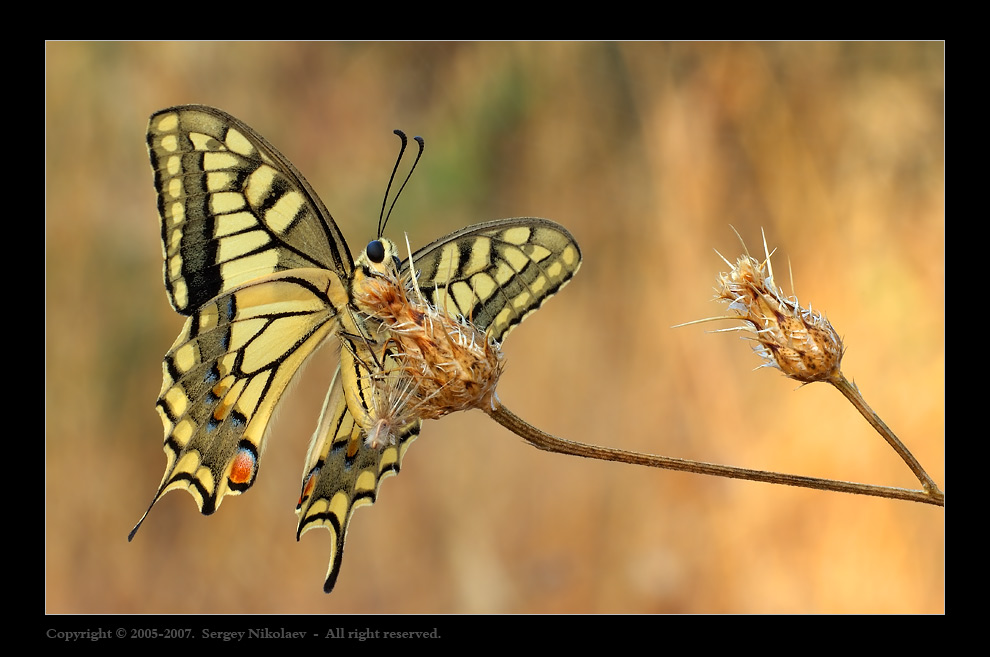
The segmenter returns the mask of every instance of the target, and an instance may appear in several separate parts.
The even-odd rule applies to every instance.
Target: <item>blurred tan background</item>
[[[444,43],[48,43],[46,69],[46,608],[52,613],[627,612],[943,613],[944,609],[944,511],[932,506],[689,475],[542,453],[475,411],[427,423],[398,476],[384,482],[378,504],[358,510],[351,524],[341,577],[332,596],[321,593],[330,539],[316,530],[295,542],[295,513],[305,452],[336,359],[332,347],[315,357],[281,406],[255,488],[204,518],[186,492],[164,497],[130,545],[126,535],[146,508],[163,472],[162,429],[154,405],[161,383],[161,360],[182,325],[165,298],[154,188],[144,141],[148,115],[165,106],[193,102],[220,106],[265,135],[309,178],[356,251],[371,239],[397,146],[394,127],[426,137],[426,154],[393,214],[388,233],[395,239],[407,232],[414,248],[471,223],[509,216],[546,216],[570,228],[584,251],[584,266],[570,285],[508,338],[500,397],[520,416],[556,435],[629,449],[783,472],[918,488],[910,471],[835,389],[820,384],[802,388],[759,362],[738,335],[705,333],[728,324],[670,329],[671,325],[724,312],[709,299],[722,264],[713,247],[733,260],[741,251],[731,223],[758,255],[763,227],[786,291],[790,261],[799,299],[825,311],[847,343],[844,371],[944,488],[944,50],[942,44]]]

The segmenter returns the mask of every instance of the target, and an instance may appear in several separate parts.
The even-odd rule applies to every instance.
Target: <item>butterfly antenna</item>
[[[405,180],[393,200],[387,214],[385,212],[385,206],[387,202],[388,195],[400,162],[407,145],[407,137],[403,131],[396,129],[393,133],[399,136],[402,142],[396,162],[386,190],[379,222],[378,235],[379,238],[383,236],[385,226],[398,199],[409,180],[424,151],[425,143],[422,137],[417,136],[413,138],[419,144],[419,150],[416,158]]]

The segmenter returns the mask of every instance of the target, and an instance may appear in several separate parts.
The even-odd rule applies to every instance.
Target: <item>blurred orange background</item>
[[[790,293],[789,265],[800,301],[826,313],[848,346],[843,369],[944,490],[944,45],[935,43],[47,43],[46,50],[46,610],[52,613],[571,613],[944,613],[944,509],[926,505],[675,473],[539,452],[476,411],[426,423],[397,476],[384,481],[378,503],[354,515],[336,591],[322,594],[330,538],[322,531],[294,540],[302,463],[335,362],[334,347],[321,351],[284,399],[254,489],[204,518],[185,492],[165,496],[131,544],[125,539],[158,487],[165,464],[156,401],[163,357],[182,324],[164,296],[156,199],[144,139],[149,114],[182,103],[214,104],[262,133],[302,171],[324,200],[355,252],[372,237],[397,145],[393,128],[425,136],[426,153],[390,220],[389,235],[419,246],[471,223],[511,216],[545,216],[566,226],[581,244],[585,264],[570,285],[508,337],[500,397],[515,413],[555,435],[632,450],[790,473],[917,488],[911,472],[837,391],[823,384],[801,387],[772,370],[752,371],[760,363],[738,334],[707,334],[730,323],[670,329],[676,324],[725,312],[710,300],[717,273],[727,269],[712,248],[734,261],[741,248],[730,223],[758,256],[764,228],[780,281]]]

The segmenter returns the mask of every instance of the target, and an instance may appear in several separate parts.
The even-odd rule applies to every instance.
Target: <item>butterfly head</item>
[[[389,239],[379,238],[370,242],[360,255],[355,259],[355,267],[351,275],[350,288],[352,302],[357,309],[371,316],[378,316],[381,307],[396,303],[403,304],[405,301],[399,272],[401,264],[395,244]]]
[[[367,276],[382,276],[397,279],[401,264],[396,245],[392,241],[385,238],[380,238],[369,242],[363,253],[357,258],[356,267],[362,269]]]

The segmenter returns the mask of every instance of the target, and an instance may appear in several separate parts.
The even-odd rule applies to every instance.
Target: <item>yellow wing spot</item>
[[[221,376],[226,376],[233,372],[236,364],[237,354],[235,353],[228,353],[218,361],[218,369],[220,372]]]
[[[268,166],[261,166],[248,177],[246,183],[244,191],[250,205],[254,207],[260,206],[272,189],[272,185],[276,175],[276,171],[272,168]]]
[[[180,179],[175,178],[168,181],[168,186],[161,191],[166,194],[171,198],[179,198],[183,192],[182,183]]]
[[[529,284],[529,288],[533,293],[538,295],[547,287],[548,281],[546,276],[540,276],[535,279]]]
[[[229,128],[227,133],[225,143],[230,150],[245,156],[252,156],[255,150],[251,142],[241,133],[233,128]]]
[[[231,187],[235,179],[231,173],[224,171],[209,172],[206,176],[207,185],[207,190],[211,192],[217,192],[222,191]]]
[[[294,191],[290,191],[285,194],[276,202],[274,206],[265,213],[264,221],[273,230],[278,233],[282,233],[289,227],[301,208],[305,206],[305,202],[301,194]]]
[[[401,456],[397,448],[393,446],[386,449],[382,454],[379,464],[379,472],[380,474],[386,471],[394,472],[394,470],[390,470],[399,460]],[[403,454],[406,448],[407,447],[403,447]]]
[[[227,262],[244,256],[248,253],[268,244],[270,240],[268,234],[260,230],[240,234],[235,238],[227,238],[220,241],[217,253],[217,261],[221,263]]]
[[[263,318],[257,318],[244,321],[238,321],[230,326],[230,340],[229,351],[233,352],[241,350],[263,330],[267,324],[267,320]],[[252,371],[256,369],[256,366],[249,367],[247,361],[243,365],[246,371]],[[245,355],[245,361],[249,360]]]
[[[239,395],[236,405],[237,410],[246,417],[252,417],[260,402],[262,397],[266,390],[267,384],[271,374],[267,372],[253,377],[244,389],[243,393]]]
[[[188,303],[188,289],[184,281],[179,280],[175,280],[172,285],[172,296],[177,307],[182,308],[186,307]]]
[[[512,316],[512,312],[507,306],[499,312],[494,320],[491,324],[491,326],[496,327],[503,327],[508,323]]]
[[[193,474],[198,470],[201,462],[201,456],[198,451],[189,451],[176,462],[174,471],[177,473],[186,473]]]
[[[178,147],[178,138],[174,135],[166,135],[161,138],[159,144],[160,148],[168,152],[175,152]]]
[[[447,280],[448,274],[456,274],[460,251],[456,243],[450,243],[442,247],[441,254],[437,260],[437,280]]]
[[[528,292],[522,292],[513,299],[512,302],[513,307],[519,310],[523,310],[526,309],[530,302],[532,295]]]
[[[501,236],[502,240],[517,245],[521,245],[527,243],[529,240],[532,232],[530,228],[525,226],[518,226],[504,230]]]
[[[170,253],[174,253],[177,257],[181,257],[180,251],[181,247],[182,233],[181,229],[176,228],[169,235],[169,243],[168,245]]]
[[[234,287],[255,278],[261,273],[273,271],[278,263],[278,254],[273,248],[250,256],[238,259],[221,265],[221,275],[227,287]]]
[[[332,514],[339,518],[342,522],[346,520],[346,516],[349,505],[349,499],[348,495],[341,491],[336,493],[330,501],[328,509]]]
[[[198,316],[198,325],[197,327],[200,334],[213,330],[218,324],[218,309],[215,304],[211,304],[208,309],[204,308]]]
[[[165,169],[170,176],[177,176],[182,172],[181,163],[181,157],[174,155],[168,158],[166,162]]]
[[[486,300],[490,298],[495,292],[498,286],[494,280],[486,273],[479,273],[471,278],[471,284],[478,298]]]
[[[504,260],[517,272],[521,272],[530,263],[530,259],[518,249],[507,249],[504,254]]]
[[[561,254],[561,258],[571,269],[579,260],[577,251],[573,245],[568,245]]]
[[[203,485],[208,491],[215,488],[216,483],[212,473],[209,468],[204,466],[198,468],[194,475]]]
[[[236,378],[232,376],[224,376],[210,391],[217,397],[223,397],[236,381]]]
[[[358,477],[355,483],[355,490],[360,492],[369,491],[373,491],[376,485],[377,479],[376,473],[369,471],[363,471]]]
[[[563,266],[560,261],[555,261],[546,268],[547,273],[556,280],[560,278],[563,272]]]
[[[178,417],[183,415],[186,411],[190,402],[184,391],[180,388],[172,386],[165,394],[163,398],[174,416]]]
[[[534,244],[527,245],[524,245],[520,247],[529,258],[535,262],[539,262],[553,255],[551,251],[542,246]]]
[[[237,403],[243,392],[246,382],[244,379],[238,381],[226,391],[220,403],[218,403],[214,411],[213,416],[217,421],[221,421],[229,415],[230,411]]]
[[[171,432],[171,436],[178,444],[180,448],[185,447],[189,442],[195,433],[198,425],[189,417],[185,417],[177,423]],[[162,414],[163,423],[168,427],[168,419]]]
[[[490,257],[491,243],[489,239],[478,238],[472,242],[469,255],[469,260],[466,268],[466,272],[473,272],[483,270],[489,265]]]
[[[168,210],[170,223],[174,226],[182,223],[185,219],[185,206],[180,202],[175,202],[169,206]]]
[[[214,232],[214,236],[220,237],[244,231],[257,225],[257,221],[253,214],[246,212],[238,212],[225,215],[216,218]]]
[[[179,118],[177,113],[168,113],[160,116],[155,128],[159,132],[171,132],[177,130],[179,123]]]
[[[476,295],[470,286],[465,281],[458,281],[448,288],[449,293],[453,296],[453,299],[458,309],[468,309],[472,307],[477,299]]]
[[[509,266],[505,262],[499,261],[494,274],[494,278],[498,285],[501,286],[505,284],[515,276],[515,271]]]
[[[198,350],[193,343],[187,343],[175,351],[172,358],[174,366],[182,373],[188,372],[191,369],[199,362],[199,355]]]
[[[230,169],[236,168],[240,161],[237,156],[226,152],[218,152],[212,151],[204,154],[202,159],[204,171],[210,171]]]
[[[218,215],[235,212],[244,208],[246,204],[246,199],[240,193],[232,192],[221,192],[210,195],[210,209],[213,214]]]
[[[213,152],[225,150],[225,147],[216,139],[212,136],[207,134],[191,132],[187,135],[193,144],[195,150]],[[236,163],[236,159],[229,155],[233,159]],[[204,164],[206,160],[204,157]]]

